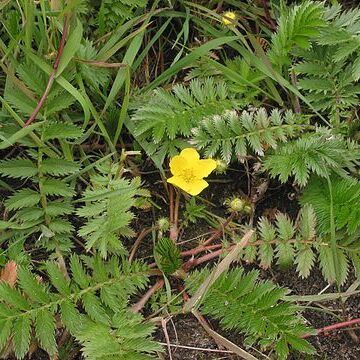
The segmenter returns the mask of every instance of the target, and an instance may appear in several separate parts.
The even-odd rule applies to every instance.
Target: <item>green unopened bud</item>
[[[246,203],[243,199],[236,197],[235,197],[231,199],[227,199],[224,203],[228,206],[229,212],[242,212],[246,204]]]
[[[167,231],[170,227],[170,224],[168,218],[164,218],[166,217],[158,219],[157,225],[158,225],[159,230],[163,231]]]
[[[223,160],[221,159],[217,159],[216,162],[216,167],[215,172],[218,174],[222,174],[226,172],[228,168],[228,164]]]
[[[251,205],[248,204],[244,206],[243,213],[247,215],[251,215],[253,211],[253,209]]]

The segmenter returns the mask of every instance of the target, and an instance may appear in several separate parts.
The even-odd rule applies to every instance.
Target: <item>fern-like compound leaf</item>
[[[299,316],[295,316],[299,310],[297,306],[282,299],[288,290],[276,286],[270,282],[266,282],[258,280],[258,272],[254,271],[245,274],[242,269],[237,268],[223,273],[208,290],[202,301],[201,308],[202,313],[218,319],[222,328],[243,332],[247,337],[247,343],[252,344],[258,342],[263,346],[274,347],[279,341],[286,342],[287,346],[296,350],[310,354],[315,352],[311,345],[304,340],[299,338],[309,331]],[[209,274],[208,270],[192,273],[186,282],[192,294]],[[286,352],[281,348],[276,358],[285,359]]]
[[[360,207],[359,203],[360,189],[360,181],[350,178],[346,179],[336,176],[332,176],[331,179],[333,211],[335,226],[337,230],[345,230],[350,234],[354,234],[360,227]],[[319,231],[321,235],[329,234],[330,230],[330,191],[327,180],[314,176],[304,190],[300,201],[302,205],[311,204],[315,211],[318,222]]]
[[[360,154],[358,146],[354,142],[349,142],[338,136],[332,135],[320,130],[318,132],[303,135],[300,139],[282,144],[274,153],[268,155],[265,159],[263,164],[263,168],[268,171],[272,177],[278,177],[281,182],[286,182],[292,175],[298,185],[304,186],[308,183],[310,174],[314,173],[322,177],[328,176],[332,173],[336,173],[344,177],[349,175],[348,169],[355,170],[355,164],[360,160]]]
[[[108,253],[125,253],[126,251],[119,238],[122,236],[128,237],[133,235],[133,232],[129,225],[134,216],[130,209],[136,206],[136,201],[137,195],[142,195],[143,193],[140,188],[140,183],[139,179],[134,179],[130,182],[123,179],[113,180],[109,182],[107,177],[93,177],[93,187],[90,187],[84,192],[82,201],[86,204],[77,210],[78,215],[87,219],[86,224],[81,227],[78,233],[82,237],[86,239],[86,248],[89,250],[93,248],[98,250],[103,258],[107,257]]]
[[[304,119],[298,117],[290,111],[282,115],[278,110],[273,110],[269,116],[264,108],[261,108],[254,112],[244,111],[239,116],[236,111],[227,111],[222,116],[218,115],[204,119],[199,125],[192,130],[192,135],[191,143],[200,149],[204,149],[206,156],[213,157],[219,154],[222,159],[229,163],[233,157],[242,158],[246,156],[251,152],[264,156],[267,147],[276,148],[279,143],[298,134],[308,126],[304,123]]]
[[[240,101],[233,98],[228,92],[227,85],[222,81],[215,82],[213,78],[206,78],[201,80],[197,79],[191,81],[188,87],[180,84],[174,86],[172,91],[158,89],[150,99],[136,111],[127,125],[129,129],[150,156],[157,156],[161,165],[166,155],[175,155],[177,147],[184,147],[187,143],[180,138],[188,138],[191,134],[191,129],[199,125],[203,118],[218,114],[222,114],[225,110],[230,110],[239,107]]]
[[[302,48],[310,48],[310,39],[319,34],[321,28],[325,25],[325,21],[323,19],[324,6],[322,3],[310,1],[305,1],[300,4],[296,5],[287,12],[282,14],[279,18],[277,32],[272,37],[272,43],[268,55],[273,64],[280,67],[291,62],[289,56],[292,49],[296,46]]]
[[[31,340],[36,338],[40,347],[50,355],[56,355],[57,347],[55,340],[55,325],[65,327],[81,345],[83,354],[87,359],[105,359],[115,355],[124,359],[149,359],[161,348],[150,338],[155,327],[150,323],[144,322],[143,317],[128,310],[128,301],[139,289],[143,289],[147,282],[146,266],[136,261],[131,264],[123,263],[117,258],[112,258],[105,262],[100,257],[96,256],[89,258],[84,257],[85,263],[76,256],[72,256],[70,263],[70,279],[66,278],[56,263],[52,262],[46,264],[46,268],[49,282],[44,281],[40,282],[30,271],[18,266],[18,279],[16,288],[11,288],[6,282],[0,282],[0,349],[12,338],[16,357],[21,360],[28,352]],[[105,289],[111,294],[113,306],[109,307],[102,294]]]

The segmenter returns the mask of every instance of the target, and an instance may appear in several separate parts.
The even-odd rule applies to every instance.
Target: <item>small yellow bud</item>
[[[236,19],[236,14],[234,12],[230,11],[226,11],[222,16],[222,21],[223,25],[228,26],[233,25],[233,24]]]

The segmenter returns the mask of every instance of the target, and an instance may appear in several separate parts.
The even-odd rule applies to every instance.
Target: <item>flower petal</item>
[[[179,175],[183,172],[184,168],[187,168],[188,166],[188,160],[184,157],[180,155],[175,155],[170,161],[170,170],[173,176]]]
[[[196,177],[198,178],[202,178],[206,177],[214,170],[215,170],[217,165],[215,160],[211,159],[205,159],[201,160],[198,160],[196,164],[193,168],[193,172]]]
[[[178,187],[186,192],[190,193],[189,191],[191,187],[191,184],[190,184],[183,179],[182,177],[178,176],[174,176],[168,179],[167,178],[167,182],[172,184]]]
[[[195,180],[189,184],[190,186],[188,190],[187,191],[189,194],[194,196],[197,195],[205,189],[209,184],[204,180]]]
[[[188,163],[192,163],[198,161],[200,158],[200,156],[196,149],[192,148],[186,148],[181,151],[180,156],[186,158],[188,162]]]

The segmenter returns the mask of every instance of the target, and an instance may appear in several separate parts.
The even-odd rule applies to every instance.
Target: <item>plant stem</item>
[[[175,189],[172,186],[169,188],[173,190],[171,191],[170,189],[170,234],[169,236],[171,240],[175,243],[176,243],[178,236],[178,218],[180,202],[180,192]],[[173,206],[173,199],[174,189],[176,193],[175,203]]]
[[[158,279],[156,283],[145,293],[137,303],[132,306],[132,310],[133,312],[137,312],[141,311],[153,294],[164,286],[164,282],[165,283],[163,279]]]
[[[360,323],[360,318],[356,318],[358,319],[354,319],[343,322],[337,323],[317,329],[316,332],[316,334],[306,334],[302,336],[302,338],[306,338],[328,332],[328,331],[332,331],[337,329],[346,327]]]
[[[58,67],[62,56],[69,27],[69,15],[64,15],[64,22],[63,31],[58,50],[57,56],[53,65],[52,71],[49,78],[46,88],[36,107],[28,119],[25,123],[24,127],[29,126],[35,119],[46,100],[46,99],[49,94],[55,79]]]
[[[131,263],[139,246],[140,246],[142,240],[157,227],[154,226],[152,227],[146,228],[142,229],[142,230],[138,236],[131,249],[129,257],[129,263]]]

